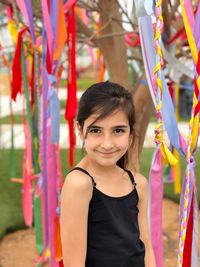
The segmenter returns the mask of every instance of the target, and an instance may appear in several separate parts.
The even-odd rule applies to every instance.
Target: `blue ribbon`
[[[60,102],[57,95],[56,91],[54,87],[55,81],[55,76],[51,75],[48,75],[48,77],[51,82],[51,89],[49,95],[49,109],[51,120],[51,135],[50,139],[52,144],[55,143],[59,144],[60,130]]]
[[[181,147],[179,137],[179,132],[176,121],[174,112],[174,108],[165,79],[163,74],[161,74],[161,78],[163,86],[162,105],[163,122],[171,143],[179,152],[181,156],[185,157],[185,155],[182,148]],[[145,58],[147,64],[144,65],[148,67],[148,71],[146,68],[146,74],[151,79],[147,79],[149,86],[149,88],[152,88],[152,84],[150,84],[153,79],[154,68],[156,63],[156,55],[154,46],[154,42],[152,24],[150,16],[145,16],[147,17],[143,17],[139,18],[139,20],[141,31],[142,37],[144,40],[145,47],[147,52],[146,55],[146,59],[143,55],[143,58]]]

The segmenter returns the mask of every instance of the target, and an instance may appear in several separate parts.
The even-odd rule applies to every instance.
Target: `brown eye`
[[[100,129],[95,128],[91,128],[89,131],[89,133],[97,134],[101,132]]]
[[[113,131],[117,134],[121,134],[125,132],[125,130],[120,128],[117,128]]]

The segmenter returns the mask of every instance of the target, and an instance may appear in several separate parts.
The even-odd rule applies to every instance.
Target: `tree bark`
[[[124,34],[119,36],[113,36],[108,38],[100,39],[99,42],[99,47],[103,55],[104,59],[111,81],[115,82],[120,84],[129,90],[133,89],[131,84],[130,84],[128,68],[128,64],[127,51],[125,43]],[[103,0],[99,0],[100,21],[101,27],[107,24],[110,19],[110,23],[100,32],[100,35],[122,32],[124,31],[122,27],[121,22],[114,20],[115,19],[122,20],[121,15],[119,11],[119,7],[115,0],[109,0],[111,1]]]
[[[136,132],[136,136],[133,149],[130,151],[129,156],[129,167],[131,170],[139,172],[140,170],[140,157],[142,150],[146,133],[150,118],[154,109],[154,107],[152,99],[147,85],[143,84],[140,83],[137,88],[134,94],[134,100],[136,119],[136,123],[135,128]]]

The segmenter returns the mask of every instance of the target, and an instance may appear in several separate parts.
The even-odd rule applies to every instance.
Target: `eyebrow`
[[[112,129],[121,128],[128,128],[128,125],[117,125],[113,127],[112,128]],[[104,128],[97,125],[90,125],[92,126],[88,126],[87,129],[95,128],[96,129],[100,129]]]

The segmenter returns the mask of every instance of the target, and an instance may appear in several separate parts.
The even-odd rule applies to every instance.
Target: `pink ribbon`
[[[26,121],[24,125],[25,138],[26,144],[24,153],[23,168],[23,181],[22,196],[23,210],[24,220],[26,225],[31,226],[32,224],[33,215],[32,206],[32,183],[31,183],[33,171],[32,160],[32,149],[30,132],[27,121]]]
[[[162,214],[163,192],[163,179],[162,160],[162,156],[159,148],[156,148],[156,149],[152,162],[152,164],[149,177],[150,189],[151,194],[150,197],[150,223],[151,231],[152,245],[154,250],[156,261],[156,266],[162,267],[163,263],[163,250],[162,223]]]
[[[53,35],[51,22],[49,13],[48,9],[48,5],[47,0],[41,0],[42,10],[44,22],[46,30],[46,35],[49,52],[50,59],[54,58],[53,57]]]
[[[24,1],[25,0],[16,0],[17,4],[19,8],[22,13],[22,14],[26,20],[27,21],[28,21],[28,17],[25,4]]]
[[[67,13],[69,9],[76,1],[77,0],[68,0],[63,7],[64,13]]]

